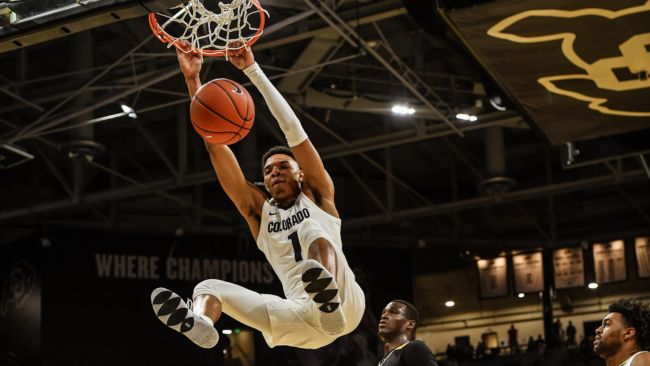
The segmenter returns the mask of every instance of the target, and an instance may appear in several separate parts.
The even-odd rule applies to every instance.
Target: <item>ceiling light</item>
[[[394,106],[392,109],[393,112],[397,114],[410,115],[414,114],[415,113],[415,109],[406,107],[404,106]]]
[[[495,109],[499,111],[503,111],[507,110],[507,108],[498,104],[497,103],[494,99],[489,99],[490,103]],[[498,100],[498,103],[500,103],[500,97]]]
[[[447,301],[445,304],[445,306],[449,307],[453,307],[455,304],[455,302],[453,301]]]
[[[598,288],[598,284],[596,283],[591,283],[587,286],[591,289],[595,289]]]
[[[228,329],[224,329],[222,332],[223,334],[228,335],[232,334],[232,330]]]
[[[133,108],[130,107],[124,104],[122,104],[120,105],[124,113],[126,113],[130,118],[137,119],[137,116]]]
[[[460,120],[470,121],[473,122],[478,120],[479,119],[475,116],[468,115],[468,114],[461,113],[456,115],[456,118]]]
[[[518,296],[520,298],[524,298],[525,296],[525,294],[523,293],[519,293]]]

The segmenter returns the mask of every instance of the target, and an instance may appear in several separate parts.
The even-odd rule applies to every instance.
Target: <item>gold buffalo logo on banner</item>
[[[585,70],[586,74],[557,75],[539,78],[538,82],[551,92],[589,103],[589,108],[604,114],[634,117],[650,117],[650,111],[636,111],[611,109],[605,106],[607,98],[590,96],[574,91],[563,89],[554,82],[580,79],[593,81],[599,89],[620,92],[650,88],[650,80],[647,76],[650,71],[650,33],[636,34],[618,46],[622,56],[600,59],[592,63],[587,62],[577,54],[574,45],[577,37],[575,33],[566,32],[528,37],[505,32],[507,28],[518,22],[526,21],[534,17],[545,17],[571,19],[589,16],[596,16],[605,18],[610,20],[640,13],[647,12],[650,19],[650,0],[646,4],[617,11],[593,8],[570,11],[548,9],[526,11],[506,18],[488,30],[488,35],[497,38],[519,43],[535,43],[562,40],[561,49],[566,58],[577,67]],[[633,79],[620,81],[614,70],[628,68],[631,74],[645,75],[645,77],[639,76]]]

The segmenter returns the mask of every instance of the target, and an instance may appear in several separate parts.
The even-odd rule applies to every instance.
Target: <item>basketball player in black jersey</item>
[[[640,302],[627,299],[620,299],[609,307],[610,313],[603,320],[602,324],[596,331],[596,339],[594,343],[594,352],[605,360],[608,366],[650,366],[650,323],[650,309]]]
[[[423,342],[415,340],[416,331],[419,323],[419,315],[416,308],[411,304],[402,300],[393,300],[383,309],[379,325],[379,336],[384,343],[385,357],[380,361],[379,366],[438,366],[435,357],[427,345]]]

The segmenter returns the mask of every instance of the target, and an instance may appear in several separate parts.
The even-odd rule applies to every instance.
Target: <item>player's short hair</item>
[[[419,318],[419,314],[416,308],[410,303],[406,301],[402,300],[393,300],[390,302],[399,303],[405,305],[406,312],[405,313],[408,320],[413,320],[415,321],[415,325],[412,332],[411,336],[411,340],[415,340],[417,328],[418,328],[420,322]]]
[[[624,321],[628,327],[633,327],[636,331],[636,335],[635,335],[638,346],[643,350],[650,350],[650,309],[639,301],[622,298],[609,306],[610,313],[616,312],[621,314]]]
[[[265,164],[268,159],[272,156],[274,155],[281,154],[289,156],[295,161],[297,162],[294,155],[292,151],[289,147],[283,146],[277,146],[272,148],[265,153],[262,158],[262,170],[264,170]]]

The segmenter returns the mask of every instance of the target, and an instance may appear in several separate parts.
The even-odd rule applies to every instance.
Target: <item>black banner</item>
[[[198,347],[181,335],[169,330],[157,319],[150,305],[150,293],[157,287],[167,287],[186,299],[191,297],[195,286],[204,279],[219,279],[237,284],[253,291],[284,297],[282,286],[269,263],[251,238],[247,239],[193,236],[180,238],[131,235],[98,234],[87,232],[57,232],[48,234],[49,246],[41,247],[41,237],[31,237],[15,243],[15,247],[34,248],[30,252],[37,260],[24,260],[37,270],[36,282],[30,279],[23,257],[16,254],[2,255],[2,279],[8,278],[11,266],[18,266],[14,272],[24,274],[14,281],[24,285],[11,287],[16,291],[8,299],[23,299],[27,288],[34,282],[29,301],[38,301],[39,306],[19,307],[24,315],[16,316],[16,300],[6,302],[13,317],[0,317],[0,333],[6,329],[15,342],[6,344],[11,352],[25,349],[38,351],[41,344],[43,365],[224,365],[223,345],[207,350]],[[409,251],[345,246],[346,257],[360,284],[369,297],[369,315],[377,316],[390,300],[401,298],[412,301],[411,257]],[[301,360],[312,359],[324,351],[299,351],[290,347],[269,348],[258,331],[254,331],[254,359],[256,365],[304,365]],[[368,318],[363,333],[366,343],[365,352],[381,343],[376,336],[378,321]],[[241,328],[243,333],[247,327],[224,314],[215,326],[219,330]],[[350,347],[350,341],[341,340],[329,347],[327,352],[339,352],[345,346]],[[388,263],[391,270],[384,270]]]
[[[460,36],[506,91],[512,95],[532,120],[546,135],[553,145],[591,139],[650,128],[650,80],[650,3],[645,0],[602,0],[580,1],[550,0],[505,0],[447,14]]]

